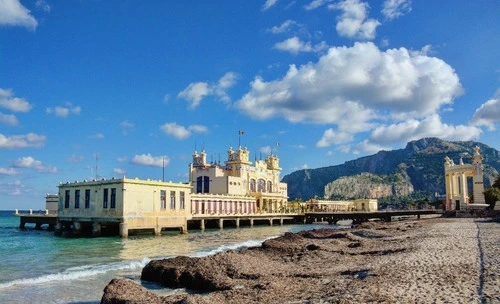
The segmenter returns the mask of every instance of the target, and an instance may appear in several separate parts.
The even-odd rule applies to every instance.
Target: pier
[[[198,214],[193,216],[188,222],[188,224],[198,224],[199,230],[205,230],[207,223],[215,224],[220,229],[224,229],[224,222],[229,223],[231,227],[239,228],[242,224],[253,228],[255,222],[260,224],[265,223],[272,227],[274,223],[281,225],[285,223],[301,221],[303,222],[303,216],[297,213],[264,213],[260,214],[252,214],[230,215],[204,215]]]
[[[29,213],[24,214],[20,213],[16,208],[15,212],[15,216],[18,216],[20,219],[20,223],[19,228],[24,230],[27,223],[31,224],[35,224],[35,229],[38,230],[42,229],[42,225],[47,225],[47,230],[53,230],[56,224],[57,220],[57,215],[49,214],[48,210],[44,210],[43,212],[35,213],[30,208]]]
[[[367,221],[371,219],[377,219],[388,222],[391,222],[393,217],[412,216],[416,216],[418,220],[422,215],[441,214],[444,212],[439,209],[427,209],[425,210],[400,210],[380,211],[362,212],[364,211],[341,212],[305,212],[303,216],[306,223],[321,222],[327,222],[331,224],[335,224],[341,220],[351,220],[357,223]]]

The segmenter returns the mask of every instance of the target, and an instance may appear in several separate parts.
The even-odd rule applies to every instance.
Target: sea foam
[[[44,275],[37,277],[20,279],[0,284],[0,289],[7,288],[18,285],[28,285],[50,283],[60,281],[68,281],[97,275],[106,273],[110,271],[129,270],[143,268],[150,260],[148,257],[141,260],[131,261],[126,261],[107,264],[103,264],[87,265],[69,268],[61,272],[53,274]]]

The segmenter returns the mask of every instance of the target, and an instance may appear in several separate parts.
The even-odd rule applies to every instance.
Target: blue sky
[[[338,1],[239,0],[221,1],[104,1],[0,0],[0,209],[43,208],[45,193],[56,193],[59,182],[118,177],[162,179],[165,162],[165,180],[187,182],[187,171],[193,150],[205,148],[209,161],[226,161],[228,146],[238,146],[238,130],[244,130],[240,143],[251,150],[252,160],[270,153],[279,154],[284,175],[299,169],[334,165],[385,149],[403,148],[408,141],[431,136],[452,140],[478,140],[500,150],[497,130],[500,112],[500,1],[418,1],[394,0],[365,2],[360,0]]]

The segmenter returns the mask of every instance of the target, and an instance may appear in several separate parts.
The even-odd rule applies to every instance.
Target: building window
[[[266,188],[265,190],[265,181],[263,179],[259,179],[258,182],[258,192],[265,192]]]
[[[181,191],[180,194],[180,209],[185,209],[185,192]]]
[[[269,181],[267,183],[267,192],[271,193],[272,191],[272,183],[273,182]]]
[[[170,209],[172,210],[176,209],[175,202],[175,191],[171,191],[170,194]]]
[[[85,192],[85,207],[86,209],[90,208],[90,189],[86,189]]]
[[[103,190],[103,208],[108,208],[108,189],[106,188],[104,189]]]
[[[69,208],[70,200],[70,190],[65,190],[65,208]]]
[[[250,182],[250,190],[251,192],[255,192],[256,188],[256,183],[255,179],[251,179]]]
[[[160,194],[161,209],[166,209],[166,191],[161,189]]]
[[[80,190],[75,190],[75,209],[79,209],[80,197]]]
[[[116,188],[112,188],[111,191],[111,199],[110,208],[116,208]]]
[[[199,176],[201,177],[197,177],[196,184],[196,193],[208,193],[210,192],[209,185],[210,180],[209,176]]]

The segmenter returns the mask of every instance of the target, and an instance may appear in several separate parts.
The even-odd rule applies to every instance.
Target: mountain
[[[354,197],[362,197],[369,194],[373,197],[381,197],[385,195],[407,195],[414,191],[444,194],[444,159],[446,155],[458,163],[461,156],[465,164],[470,162],[476,145],[480,147],[480,152],[484,158],[484,177],[485,187],[489,187],[492,183],[500,170],[500,152],[482,143],[471,141],[456,142],[443,140],[436,138],[424,138],[419,140],[409,142],[404,149],[388,151],[381,151],[373,155],[345,162],[344,164],[314,169],[305,169],[293,172],[283,177],[282,181],[288,184],[288,193],[290,200],[298,198],[305,200],[315,196],[322,197],[331,198]]]

